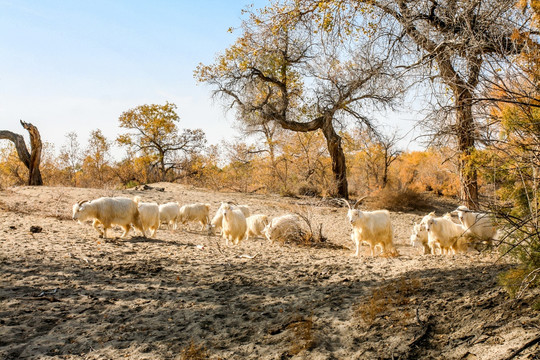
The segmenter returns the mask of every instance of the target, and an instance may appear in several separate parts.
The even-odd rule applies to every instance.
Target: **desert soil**
[[[214,192],[175,184],[153,184],[164,187],[165,191],[110,190],[57,187],[16,187],[0,191],[0,359],[290,359],[539,359],[540,314],[530,307],[539,294],[531,291],[520,300],[511,299],[497,281],[499,273],[515,266],[509,259],[498,260],[497,252],[460,254],[448,256],[421,255],[420,249],[409,246],[411,223],[422,218],[423,213],[391,213],[399,257],[370,257],[368,246],[361,247],[361,256],[354,257],[345,209],[306,198],[296,199],[265,195]],[[316,247],[273,244],[259,237],[228,248],[222,239],[198,231],[200,225],[192,224],[190,229],[170,230],[160,229],[154,238],[147,240],[134,231],[124,239],[101,239],[89,223],[79,224],[71,219],[71,207],[76,201],[104,196],[129,196],[140,195],[145,201],[190,203],[199,202],[211,203],[213,213],[222,201],[230,200],[251,206],[252,213],[265,213],[272,216],[288,213],[307,203],[314,223],[322,223],[327,242]],[[121,236],[121,229],[109,231],[109,236]],[[43,229],[30,232],[32,226]],[[436,209],[441,214],[450,209]]]

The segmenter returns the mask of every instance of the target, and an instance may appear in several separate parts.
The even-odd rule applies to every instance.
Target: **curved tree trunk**
[[[335,131],[332,121],[333,119],[333,113],[329,112],[328,114],[318,117],[310,122],[302,123],[286,121],[277,119],[282,128],[294,131],[305,132],[315,131],[321,129],[327,142],[327,146],[332,163],[332,167],[336,188],[337,196],[348,200],[348,187],[346,165],[345,155],[341,143],[342,139]]]
[[[29,171],[28,185],[43,185],[43,182],[39,167],[40,166],[42,146],[41,138],[39,132],[35,126],[29,123],[25,123],[21,119],[20,124],[29,132],[31,145],[31,152],[28,151],[23,136],[6,130],[0,130],[0,139],[6,139],[12,141],[16,148],[18,156],[22,163],[26,166]]]
[[[348,200],[348,190],[347,171],[345,155],[341,144],[343,139],[336,133],[332,124],[332,119],[328,119],[324,124],[322,128],[323,133],[327,141],[327,145],[332,163],[332,169],[336,186],[337,196]]]

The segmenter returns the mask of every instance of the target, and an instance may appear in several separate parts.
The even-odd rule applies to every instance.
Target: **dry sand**
[[[539,359],[539,343],[520,350],[524,345],[540,336],[540,314],[529,307],[537,293],[518,301],[511,299],[497,284],[497,274],[513,266],[508,260],[496,262],[496,254],[462,254],[450,256],[422,256],[419,249],[408,245],[412,222],[421,219],[423,213],[392,213],[397,248],[401,255],[397,258],[369,257],[368,247],[362,247],[360,257],[354,257],[345,209],[328,206],[311,207],[314,222],[322,222],[328,244],[315,248],[273,244],[263,239],[253,239],[228,248],[219,237],[198,233],[198,225],[192,224],[192,230],[159,230],[154,239],[145,239],[132,232],[126,239],[102,240],[89,224],[79,224],[71,220],[71,205],[77,201],[101,196],[138,195],[149,201],[209,202],[215,212],[220,201],[229,200],[251,205],[252,213],[284,214],[296,205],[311,201],[272,196],[219,193],[172,184],[155,184],[165,187],[165,191],[122,191],[52,187],[18,187],[0,191],[0,359],[172,359],[179,358],[247,359]],[[41,226],[42,232],[30,233],[30,226]],[[122,230],[114,229],[109,236],[120,236]]]

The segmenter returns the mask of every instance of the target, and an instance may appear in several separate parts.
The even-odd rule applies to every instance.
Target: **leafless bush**
[[[311,246],[326,242],[327,238],[323,235],[322,230],[323,224],[315,222],[313,213],[312,208],[313,205],[309,206],[299,206],[295,212],[305,224],[308,230],[305,235],[303,245]]]
[[[381,190],[373,196],[373,200],[371,204],[374,208],[381,209],[386,209],[392,211],[397,211],[430,210],[431,208],[425,196],[421,193],[411,189],[407,188],[400,190],[392,190],[387,187]]]

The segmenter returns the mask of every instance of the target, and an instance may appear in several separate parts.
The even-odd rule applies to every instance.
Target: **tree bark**
[[[39,167],[40,166],[42,146],[41,138],[39,132],[35,126],[29,123],[25,123],[21,119],[20,124],[29,132],[31,145],[31,152],[28,151],[26,144],[22,135],[5,130],[0,130],[0,139],[6,139],[12,141],[15,145],[18,156],[22,163],[26,166],[29,171],[28,185],[43,185],[43,182]]]
[[[331,118],[324,122],[322,129],[323,133],[327,141],[327,145],[332,163],[332,167],[336,188],[337,196],[348,200],[348,190],[347,171],[345,155],[342,146],[342,138],[336,133],[332,124],[332,120]]]
[[[468,90],[463,90],[457,95],[456,106],[457,104],[456,119],[456,130],[458,143],[458,147],[460,182],[460,195],[461,199],[469,209],[478,209],[478,194],[477,171],[472,158],[475,147],[475,126],[472,111],[472,106],[471,102],[472,96]]]

